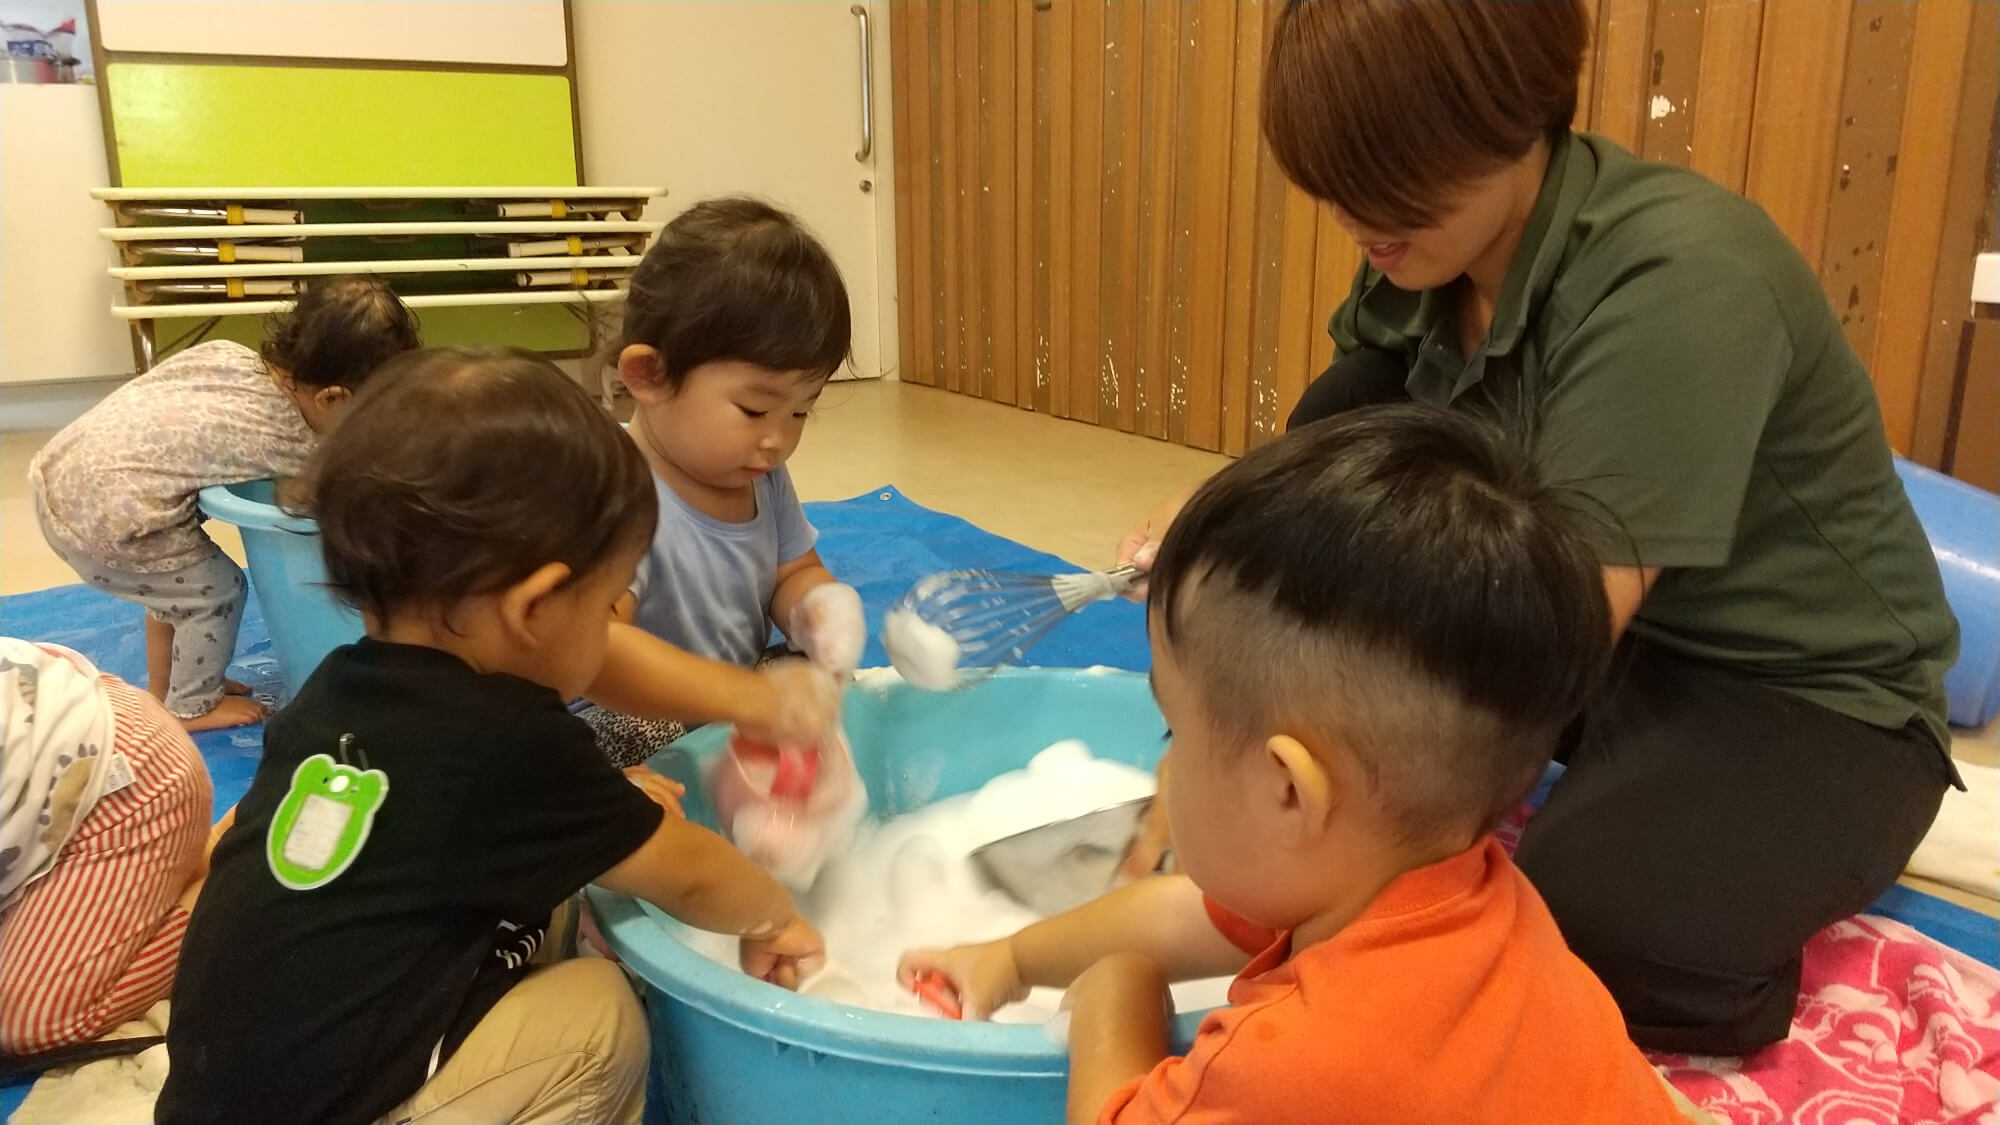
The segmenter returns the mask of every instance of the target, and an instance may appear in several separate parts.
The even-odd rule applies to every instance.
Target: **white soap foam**
[[[944,690],[956,685],[961,654],[960,644],[944,629],[924,619],[911,609],[899,607],[890,610],[884,620],[881,639],[895,669],[913,686],[934,690]]]
[[[1156,785],[1152,773],[1092,756],[1085,744],[1072,740],[1046,747],[1024,770],[1001,774],[975,793],[957,796],[883,823],[862,826],[850,851],[831,860],[799,906],[827,938],[829,965],[800,990],[838,1003],[915,1015],[936,1015],[896,983],[895,965],[905,951],[1003,938],[1040,917],[991,885],[968,858],[973,849],[1017,832],[1149,795]],[[1038,988],[1022,1003],[1001,1010],[996,1022],[1031,1023],[1051,1021],[1057,1014],[1062,992]],[[1225,1004],[1228,977],[1173,986],[1177,1009],[1184,1012]],[[731,937],[690,931],[689,945],[724,965],[736,965],[737,942]]]

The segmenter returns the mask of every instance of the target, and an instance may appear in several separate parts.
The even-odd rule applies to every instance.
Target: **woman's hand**
[[[796,990],[800,982],[823,967],[825,960],[824,940],[817,930],[795,914],[790,921],[769,937],[755,938],[746,935],[741,941],[739,953],[740,963],[746,974],[790,990]]]
[[[1160,543],[1175,518],[1193,494],[1194,489],[1189,489],[1169,497],[1154,508],[1120,540],[1115,561],[1120,566],[1130,565],[1149,573]],[[1124,597],[1143,603],[1147,595],[1147,582],[1141,581],[1126,589]]]
[[[900,961],[897,971],[898,982],[910,989],[920,974],[929,973],[945,978],[955,990],[965,1020],[986,1020],[1000,1008],[1025,998],[1029,990],[1020,973],[1010,942],[1004,940],[961,946],[946,950],[919,950],[908,953]]]

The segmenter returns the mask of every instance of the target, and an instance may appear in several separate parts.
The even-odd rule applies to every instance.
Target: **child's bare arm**
[[[801,639],[793,634],[794,612],[812,589],[837,581],[814,550],[810,550],[798,558],[782,565],[778,570],[769,606],[770,617],[795,645]]]
[[[634,852],[595,881],[604,888],[647,900],[688,925],[713,932],[756,937],[775,935],[797,916],[790,894],[758,866],[713,831],[678,817],[665,816],[651,837]]]
[[[602,671],[585,695],[600,706],[646,718],[675,719],[691,725],[714,722],[733,723],[778,736],[817,737],[837,716],[838,691],[830,679],[798,662],[781,662],[756,671],[701,657],[667,643],[628,623],[613,621]]]
[[[1097,962],[1077,980],[1068,997],[1073,1011],[1069,1032],[1070,1075],[1067,1099],[1067,1119],[1070,1125],[1090,1125],[1099,1119],[1108,1100],[1127,1083],[1150,1072],[1169,1052],[1168,1028],[1172,1010],[1166,978],[1158,965],[1142,955],[1118,954]]]
[[[903,957],[898,978],[909,984],[919,972],[939,972],[951,981],[968,1018],[984,1019],[996,1009],[1023,998],[1030,987],[1068,987],[1095,963],[1114,954],[1140,954],[1159,966],[1169,980],[1187,980],[1240,972],[1250,957],[1219,933],[1208,916],[1201,891],[1185,876],[1162,876],[1127,885],[1074,910],[1031,925],[1007,939],[941,951],[915,951]]]
[[[741,958],[745,972],[790,989],[824,963],[824,944],[818,932],[799,915],[790,894],[762,869],[712,831],[669,814],[641,847],[595,881],[604,888],[645,899],[686,924],[712,932],[741,936]]]
[[[812,550],[780,568],[769,611],[791,642],[816,664],[837,676],[850,676],[859,665],[866,642],[865,615],[859,594],[851,586],[838,582]]]

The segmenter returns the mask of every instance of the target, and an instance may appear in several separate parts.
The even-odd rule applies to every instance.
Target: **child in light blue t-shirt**
[[[701,202],[668,224],[633,275],[626,306],[619,374],[637,403],[629,431],[654,473],[660,512],[658,528],[633,588],[627,626],[615,626],[605,672],[589,695],[599,706],[584,712],[611,760],[623,766],[641,762],[695,722],[725,721],[775,738],[818,737],[838,711],[836,677],[853,672],[865,639],[859,596],[826,570],[785,465],[827,380],[849,356],[850,314],[844,283],[827,251],[790,215],[754,199],[724,198]],[[811,660],[761,663],[776,627]]]

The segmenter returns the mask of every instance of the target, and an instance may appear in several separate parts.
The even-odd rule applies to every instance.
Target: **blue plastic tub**
[[[267,480],[204,488],[199,495],[199,507],[206,517],[235,525],[240,530],[251,579],[259,601],[281,673],[290,692],[295,692],[329,652],[364,635],[361,617],[338,602],[326,589],[320,538],[315,521],[287,514],[274,503],[275,485]]]
[[[1971,727],[1981,726],[2000,713],[2000,497],[1963,482],[1899,459],[1896,467],[1937,558],[1947,599],[1958,619],[1961,631],[1960,657],[1944,680],[1951,723]]]
[[[653,1053],[648,1121],[731,1123],[1032,1122],[1042,1125],[1063,1119],[1067,1056],[1039,1026],[947,1022],[853,1008],[786,992],[723,967],[686,947],[677,937],[685,928],[646,904],[594,888],[590,892],[603,930],[620,957],[644,979]],[[1024,766],[1037,751],[1063,738],[1082,738],[1098,756],[1150,767],[1163,749],[1164,725],[1142,677],[1131,673],[1024,669],[1002,673],[967,693],[927,693],[902,686],[853,688],[847,706],[847,728],[876,816],[891,817],[978,787],[994,776]],[[654,759],[653,767],[689,785],[688,814],[712,825],[712,812],[699,788],[699,764],[721,750],[722,731],[698,730]],[[1189,1012],[1176,1021],[1177,1049],[1186,1050],[1200,1016]]]

